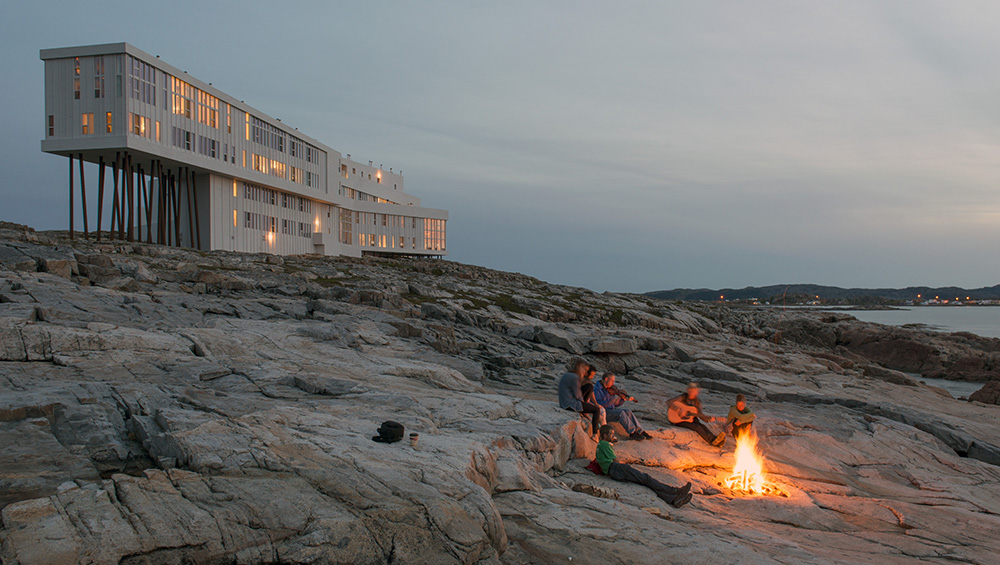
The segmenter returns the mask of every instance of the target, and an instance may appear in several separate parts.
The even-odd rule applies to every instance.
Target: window
[[[191,132],[174,127],[173,130],[173,145],[188,150],[192,150],[193,136]]]
[[[441,251],[445,250],[445,220],[424,218],[424,249],[429,250]]]
[[[191,119],[192,116],[192,108],[195,89],[189,84],[175,77],[171,77],[173,99],[172,110],[174,114],[181,115]]]
[[[202,136],[198,136],[198,152],[203,155],[214,158],[218,158],[218,141]]]
[[[161,141],[160,128],[160,122],[156,120],[155,125],[155,131],[156,141],[159,142]]]
[[[269,165],[270,174],[275,177],[284,178],[286,177],[286,165],[279,161],[272,159],[268,161],[270,166]]]
[[[304,182],[303,174],[302,170],[296,167],[290,167],[290,181],[301,184]]]
[[[74,60],[74,99],[81,99],[80,90],[80,62],[79,57],[75,57]]]
[[[352,231],[353,229],[352,215],[351,211],[344,209],[340,209],[339,218],[340,242],[346,245],[352,245],[353,235]]]
[[[132,98],[151,105],[155,106],[156,98],[156,70],[150,65],[132,57],[128,57],[129,85]]]
[[[55,135],[54,124],[54,115],[48,115],[48,136],[51,137]]]
[[[132,134],[142,136],[147,138],[151,138],[153,134],[150,118],[130,113],[129,116],[129,127]]]
[[[105,92],[104,61],[104,56],[94,56],[95,81],[94,79],[95,98],[104,98]]]
[[[82,134],[87,135],[94,133],[94,113],[82,113],[81,116],[82,130]]]
[[[273,149],[280,152],[284,152],[285,144],[285,136],[284,132],[260,119],[254,117],[250,119],[250,126],[248,132],[252,134],[252,140],[253,142]]]
[[[219,99],[203,91],[199,90],[197,94],[198,100],[198,121],[213,128],[217,128]]]
[[[231,106],[227,102],[226,109],[227,129],[227,133],[232,133],[232,113]]]
[[[106,133],[112,133],[112,113],[107,111],[106,116]]]

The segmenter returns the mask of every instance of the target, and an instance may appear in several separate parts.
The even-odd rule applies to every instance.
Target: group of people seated
[[[650,487],[664,501],[678,507],[690,501],[690,483],[680,488],[670,487],[627,465],[617,463],[612,445],[617,439],[613,428],[607,422],[617,422],[623,427],[631,440],[645,440],[653,437],[642,428],[632,411],[622,406],[628,401],[635,402],[635,398],[616,385],[616,375],[609,372],[604,374],[598,383],[593,381],[598,369],[583,359],[578,359],[569,371],[560,378],[558,392],[560,407],[590,416],[591,438],[598,442],[597,457],[593,463],[613,479],[632,482]],[[691,382],[686,391],[668,401],[668,420],[671,424],[694,431],[709,444],[720,447],[724,444],[727,432],[737,438],[749,432],[756,416],[747,405],[744,395],[738,394],[726,418],[710,416],[703,412],[699,384]],[[723,431],[717,434],[713,433],[704,422],[724,422]]]
[[[599,429],[609,421],[621,424],[631,440],[643,440],[653,437],[642,429],[632,411],[627,408],[621,408],[625,401],[636,401],[624,391],[615,386],[616,376],[612,373],[605,373],[600,382],[593,382],[597,369],[581,359],[573,365],[573,370],[564,374],[559,382],[559,400],[561,408],[591,415],[591,438],[599,442]]]

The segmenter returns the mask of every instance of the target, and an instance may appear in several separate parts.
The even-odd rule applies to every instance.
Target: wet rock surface
[[[443,261],[298,257],[195,252],[153,245],[83,241],[3,223],[0,236],[0,554],[3,563],[388,563],[665,562],[817,563],[933,561],[992,562],[1000,545],[1000,406],[953,399],[905,373],[954,371],[995,379],[993,343],[959,335],[937,338],[821,314],[742,311],[553,285],[529,277]],[[555,383],[574,354],[612,372],[639,402],[629,404],[654,439],[618,442],[619,457],[669,484],[693,483],[694,500],[680,510],[664,504],[648,489],[593,474],[583,468],[595,452],[582,419],[556,406]],[[758,416],[757,430],[775,496],[740,496],[721,485],[734,464],[732,441],[718,449],[666,421],[666,401],[692,379],[702,383],[707,412],[723,416],[736,393],[746,394]],[[416,443],[379,444],[370,440],[383,420],[395,420],[420,436]],[[616,492],[617,499],[587,492]]]

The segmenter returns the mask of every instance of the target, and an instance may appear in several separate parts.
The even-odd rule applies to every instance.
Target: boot
[[[677,495],[670,503],[673,507],[678,508],[682,507],[688,503],[692,500],[692,495],[689,493],[682,495]]]

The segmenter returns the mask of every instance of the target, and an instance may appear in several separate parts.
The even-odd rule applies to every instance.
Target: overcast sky
[[[1000,281],[1000,2],[537,2],[388,2],[122,1],[61,2],[13,0],[4,4],[0,33],[4,135],[0,136],[0,218],[46,229],[67,228],[66,159],[39,151],[44,132],[43,68],[38,49],[126,41],[360,161],[370,160],[404,172],[406,188],[427,206],[448,209],[448,258],[597,290],[644,291],[682,287],[725,287],[793,283],[865,287],[924,285],[993,286]]]

